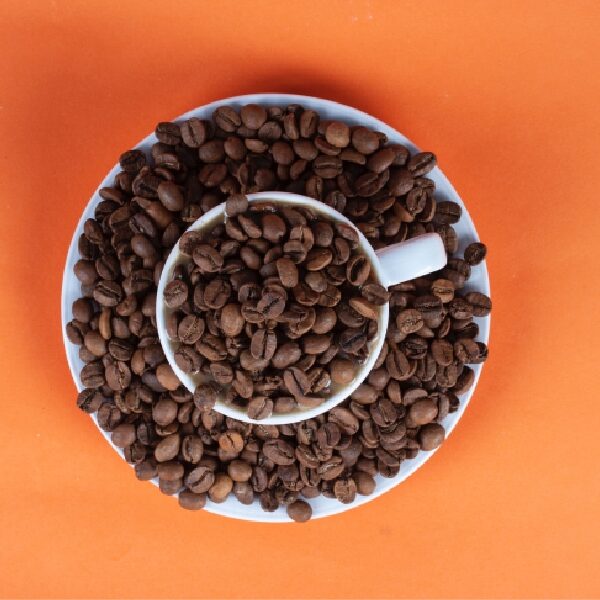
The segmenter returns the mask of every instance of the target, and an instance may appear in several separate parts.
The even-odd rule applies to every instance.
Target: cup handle
[[[443,268],[447,262],[447,258],[442,239],[437,233],[426,233],[411,239],[376,250],[376,254],[380,264],[380,277],[383,285],[387,287],[425,275]]]

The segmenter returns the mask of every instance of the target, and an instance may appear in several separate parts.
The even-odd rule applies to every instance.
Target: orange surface
[[[600,119],[600,2],[540,2],[248,1],[191,2],[3,0],[0,4],[0,373],[3,384],[0,423],[0,595],[7,597],[210,597],[214,598],[595,597],[600,596],[600,420],[598,351]],[[423,469],[383,498],[347,514],[301,526],[251,524],[180,510],[175,501],[140,483],[75,406],[75,394],[62,347],[59,314],[61,276],[68,243],[86,200],[122,151],[142,138],[156,123],[216,98],[257,91],[297,92],[335,99],[368,111],[401,130],[423,148],[437,152],[441,165],[464,199],[488,246],[494,305],[490,359],[469,409],[448,442]]]

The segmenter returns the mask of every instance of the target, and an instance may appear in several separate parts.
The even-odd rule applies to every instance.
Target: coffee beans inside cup
[[[378,317],[390,294],[376,280],[368,257],[359,249],[359,233],[346,223],[332,220],[305,207],[266,202],[248,204],[246,196],[240,194],[229,197],[226,203],[224,223],[212,223],[210,231],[192,230],[183,234],[178,247],[184,259],[177,264],[164,290],[167,326],[171,334],[176,364],[186,373],[193,374],[196,383],[195,400],[204,407],[211,408],[218,399],[245,410],[251,419],[264,419],[274,413],[283,413],[319,406],[329,395],[346,387],[355,377],[359,364],[365,360],[378,333]]]
[[[157,479],[162,493],[179,495],[180,506],[192,510],[202,508],[207,500],[219,503],[232,496],[245,505],[256,501],[269,512],[283,505],[294,521],[310,519],[312,498],[321,495],[347,503],[376,489],[378,477],[394,477],[404,461],[437,447],[445,439],[442,423],[449,412],[457,410],[461,396],[473,385],[474,371],[468,366],[486,360],[488,351],[478,338],[477,318],[490,314],[491,302],[483,293],[463,291],[470,274],[487,254],[483,243],[470,248],[464,258],[456,255],[459,241],[453,226],[462,217],[459,204],[434,198],[434,183],[426,176],[435,165],[435,156],[427,152],[412,154],[404,145],[388,144],[384,134],[323,119],[303,106],[269,107],[219,107],[211,119],[159,124],[156,130],[157,141],[148,154],[135,148],[120,156],[121,171],[111,186],[102,189],[93,217],[87,220],[78,243],[80,257],[74,268],[83,296],[74,303],[66,333],[69,340],[80,347],[82,389],[76,402],[83,412],[94,413],[100,427],[110,435],[141,480]],[[316,198],[347,216],[377,249],[433,230],[442,236],[450,260],[442,271],[390,288],[390,322],[382,352],[365,382],[342,404],[317,418],[282,426],[248,424],[221,415],[210,408],[213,399],[209,391],[201,398],[184,389],[165,359],[156,331],[156,288],[166,257],[187,227],[207,211],[231,197],[264,190],[283,190]],[[205,319],[203,334],[215,348],[236,330],[234,309],[228,309],[226,337],[218,335],[217,323]],[[181,335],[191,342],[199,332],[193,309],[171,328],[172,338]],[[227,256],[198,251],[197,260],[210,269]],[[360,295],[374,305],[381,300],[381,290],[364,284]],[[184,352],[178,359],[193,365],[197,354]],[[337,370],[341,378],[352,376],[352,370],[342,363]],[[281,403],[277,410],[293,410],[290,400]],[[344,318],[351,319],[358,309],[350,306]],[[186,291],[171,289],[173,299]],[[181,346],[195,350],[196,341]],[[257,349],[269,346],[259,339]]]

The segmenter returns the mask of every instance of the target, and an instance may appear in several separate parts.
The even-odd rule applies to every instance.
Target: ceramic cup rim
[[[218,412],[235,419],[249,423],[268,425],[280,425],[294,423],[313,418],[334,408],[351,395],[361,384],[372,370],[384,344],[389,320],[389,303],[385,302],[381,307],[378,318],[378,334],[371,343],[367,358],[361,363],[351,383],[341,388],[316,407],[302,408],[291,413],[275,414],[261,420],[251,419],[246,411],[218,400],[214,408]],[[309,208],[333,221],[347,224],[358,234],[360,250],[366,254],[375,272],[376,283],[384,280],[381,264],[373,247],[359,229],[346,217],[333,208],[310,197],[283,191],[264,191],[246,195],[250,204],[266,201],[278,205],[289,205]],[[166,358],[177,377],[188,390],[193,392],[195,385],[193,377],[183,371],[176,363],[174,356],[174,346],[167,333],[165,316],[169,313],[164,301],[164,290],[172,275],[173,269],[181,262],[188,261],[181,252],[178,241],[173,247],[165,262],[157,288],[156,305],[156,316],[158,336]],[[225,203],[221,203],[211,209],[187,228],[183,235],[187,232],[208,229],[213,222],[221,219],[225,211]]]

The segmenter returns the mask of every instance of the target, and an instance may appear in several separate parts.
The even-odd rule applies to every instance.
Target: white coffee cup
[[[277,205],[294,205],[308,208],[314,213],[323,215],[328,221],[342,222],[352,227],[358,234],[360,250],[369,258],[377,282],[387,287],[439,270],[446,265],[447,258],[441,237],[435,233],[429,233],[375,250],[360,231],[351,221],[334,209],[314,199],[290,193],[279,192],[261,192],[248,195],[248,202],[267,202]],[[231,417],[245,422],[278,425],[296,422],[314,417],[331,409],[352,394],[368,375],[377,359],[384,343],[389,319],[389,306],[386,302],[381,308],[378,323],[378,335],[370,342],[368,356],[358,367],[354,378],[348,385],[338,388],[317,407],[301,408],[286,414],[275,414],[259,421],[249,418],[245,410],[218,400],[214,410]],[[176,364],[174,356],[178,343],[170,339],[166,327],[166,318],[170,310],[164,302],[164,288],[172,278],[174,268],[180,263],[189,261],[189,257],[182,254],[179,249],[179,244],[175,244],[164,266],[157,289],[156,314],[158,334],[165,355],[174,372],[187,389],[193,392],[198,382],[197,376],[185,373]],[[209,211],[189,227],[187,231],[208,231],[225,218],[225,204],[221,203]]]

